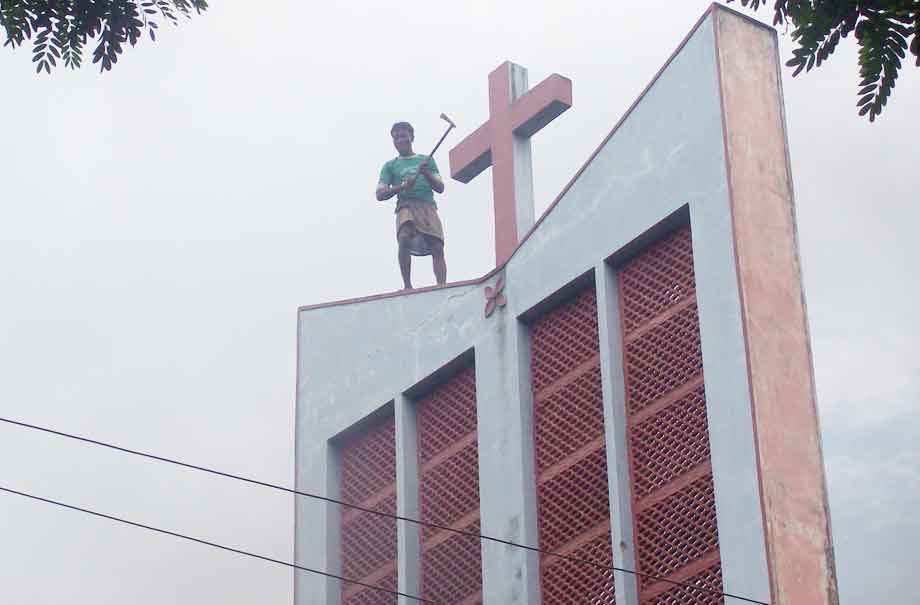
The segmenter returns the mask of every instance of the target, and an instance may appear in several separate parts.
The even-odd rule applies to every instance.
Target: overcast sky
[[[128,52],[110,74],[100,75],[89,65],[81,72],[34,76],[29,49],[0,52],[3,128],[0,163],[0,415],[292,486],[296,308],[302,305],[393,290],[400,286],[390,205],[373,201],[379,166],[394,154],[387,132],[391,123],[405,118],[416,125],[418,151],[426,152],[440,135],[442,110],[459,124],[447,143],[455,143],[487,119],[486,75],[506,58],[530,68],[531,85],[555,71],[574,80],[574,107],[533,139],[537,213],[543,211],[634,100],[708,5],[702,1],[646,4],[607,1],[367,3],[217,1],[208,13]],[[784,82],[801,248],[843,603],[920,603],[919,555],[920,379],[917,261],[920,256],[917,153],[920,74],[908,63],[882,119],[872,126],[855,115],[856,51],[849,39],[821,70]],[[13,605],[289,604],[292,600],[292,571],[0,493],[0,601]],[[293,537],[292,501],[288,496],[0,424],[0,484],[290,561]],[[441,201],[450,281],[479,277],[494,266],[489,171],[467,186],[450,180]],[[429,264],[416,270],[415,286],[433,283]],[[781,35],[785,60],[793,46]]]

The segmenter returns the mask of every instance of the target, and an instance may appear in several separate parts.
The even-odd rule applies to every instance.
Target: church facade
[[[296,448],[296,488],[362,506],[358,509],[304,497],[297,498],[295,563],[336,574],[347,582],[299,571],[295,579],[295,605],[382,604],[426,601],[444,604],[697,604],[757,602],[779,605],[835,605],[836,584],[806,316],[802,293],[775,31],[715,4],[543,216],[534,222],[528,182],[529,136],[571,105],[571,88],[557,75],[529,92],[521,68],[505,63],[490,77],[490,88],[508,85],[507,111],[491,113],[510,121],[509,143],[501,153],[496,132],[472,134],[451,153],[451,173],[471,178],[492,162],[495,173],[497,268],[479,280],[300,308],[299,312]],[[422,525],[375,514],[366,509],[423,521]]]

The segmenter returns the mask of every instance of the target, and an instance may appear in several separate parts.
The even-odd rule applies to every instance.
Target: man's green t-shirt
[[[412,188],[398,194],[398,200],[415,199],[434,203],[434,197],[431,184],[423,174],[419,173],[418,167],[427,156],[417,154],[407,157],[398,157],[386,162],[381,170],[379,182],[389,185],[397,186],[412,175],[419,174]],[[435,159],[431,158],[428,165],[432,173],[440,175]]]

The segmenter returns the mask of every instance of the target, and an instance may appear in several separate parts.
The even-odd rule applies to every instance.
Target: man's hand
[[[385,201],[390,199],[402,191],[403,189],[401,185],[395,187],[385,183],[379,183],[376,192],[376,197],[378,201]]]
[[[422,174],[426,177],[429,182],[433,184],[434,180],[439,177],[431,170],[430,163],[430,158],[425,158],[419,165],[418,174]]]
[[[434,191],[438,193],[443,193],[444,189],[444,185],[439,175],[431,171],[430,166],[430,158],[425,158],[419,165],[419,170],[418,174],[423,174],[426,178]]]

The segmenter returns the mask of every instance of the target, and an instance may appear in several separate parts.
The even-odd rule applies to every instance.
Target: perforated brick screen
[[[534,402],[534,424],[539,540],[542,549],[612,565],[609,505],[598,338],[596,294],[592,286],[531,324],[531,365]],[[567,605],[573,603],[614,604],[613,573],[600,568],[541,554],[541,596],[544,605]]]
[[[666,585],[660,585],[649,591],[655,593],[655,597],[649,602],[655,605],[715,605],[724,603],[724,598],[719,594],[722,590],[722,584],[721,567],[716,556],[715,563],[688,577],[680,579],[684,586]]]
[[[721,571],[710,453],[690,228],[685,228],[671,234],[619,270],[619,287],[622,316],[628,440],[636,553],[638,571],[691,585],[684,587],[640,576],[640,604],[671,605],[724,603],[722,596],[689,587],[694,586],[718,592],[722,591]]]
[[[475,384],[475,369],[470,367],[439,386],[417,402],[417,431],[420,479],[419,500],[421,519],[478,534],[480,517]],[[480,540],[429,527],[423,527],[421,531],[421,596],[438,603],[481,603],[482,582]]]
[[[597,605],[614,603],[613,579],[613,570],[603,570],[574,561],[553,559],[550,557],[543,561],[542,576],[542,599],[545,604],[583,604]],[[588,561],[608,562],[612,560],[609,527],[603,527],[605,531],[592,540],[585,540],[583,544],[574,550],[565,554]]]
[[[345,501],[392,514],[396,514],[395,419],[391,413],[347,439],[340,447],[340,496]],[[353,509],[343,508],[341,535],[342,576],[395,591],[397,586],[397,537],[395,520]],[[394,596],[355,584],[342,583],[342,600],[345,605],[389,605],[398,602]]]

